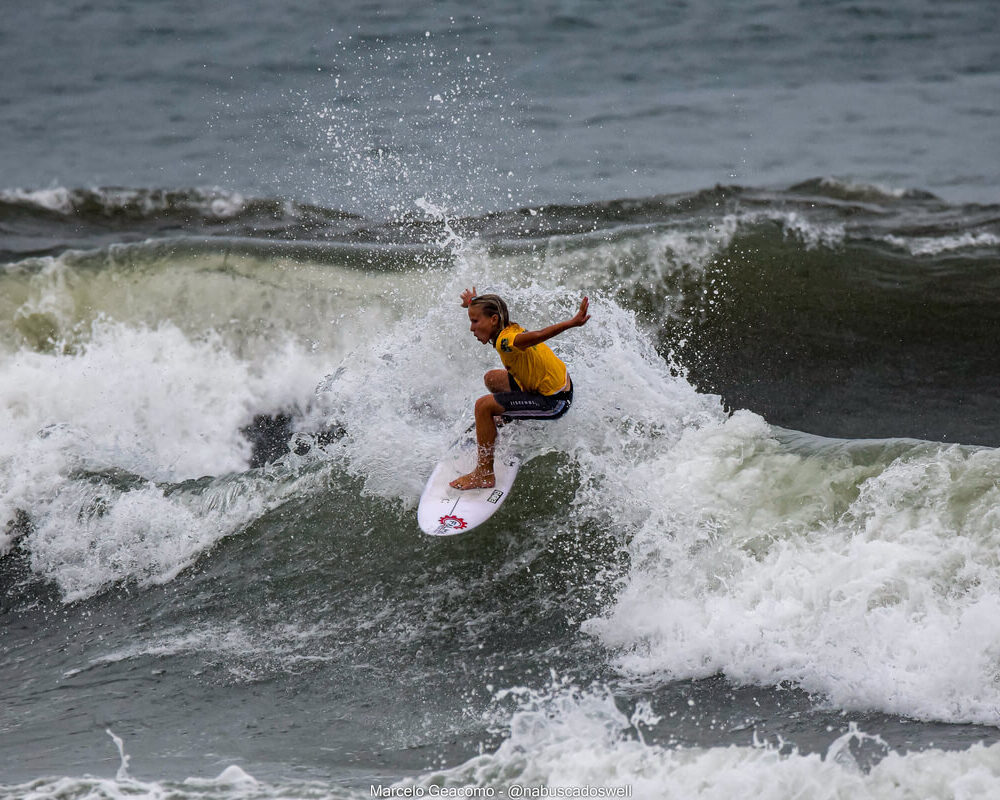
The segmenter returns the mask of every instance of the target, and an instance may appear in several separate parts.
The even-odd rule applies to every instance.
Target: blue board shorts
[[[557,419],[569,410],[573,399],[573,384],[571,379],[569,390],[546,396],[539,393],[523,391],[508,371],[508,376],[512,391],[508,392],[494,393],[493,397],[504,410],[503,419],[509,421],[516,419]]]

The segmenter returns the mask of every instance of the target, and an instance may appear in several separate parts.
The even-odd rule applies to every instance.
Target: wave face
[[[19,765],[1,791],[74,796],[97,792],[352,796],[376,779],[405,786],[507,786],[512,780],[632,785],[644,797],[668,780],[683,788],[764,779],[890,798],[977,768],[991,787],[1000,771],[995,742],[1000,595],[995,368],[991,361],[1000,248],[1000,207],[951,205],[928,195],[818,179],[777,191],[734,187],[597,204],[534,207],[454,219],[425,202],[415,214],[383,219],[208,190],[60,190],[0,193],[0,529],[6,734]],[[571,315],[583,293],[591,296],[592,322],[553,340],[575,379],[575,408],[562,421],[505,427],[502,442],[525,454],[515,496],[483,531],[440,543],[418,535],[413,508],[434,460],[466,426],[493,354],[470,337],[457,295],[469,285],[503,294],[517,320],[530,327]],[[154,782],[132,779],[125,756],[116,781],[37,778],[111,758],[105,727],[122,737],[134,764],[153,764]],[[281,439],[264,459],[251,433],[269,421]],[[305,784],[282,783],[288,764],[300,765]]]
[[[908,437],[991,446],[998,444],[992,354],[1000,228],[1000,207],[976,205],[953,206],[924,193],[814,179],[777,192],[723,186],[698,193],[577,206],[546,206],[444,221],[429,202],[413,213],[373,220],[332,209],[202,190],[61,190],[0,193],[0,223],[8,230],[4,287],[11,303],[0,326],[40,347],[70,325],[92,320],[101,307],[120,318],[125,301],[148,326],[190,315],[192,330],[222,329],[210,316],[236,281],[251,307],[233,310],[232,326],[280,326],[297,335],[329,323],[312,314],[266,322],[265,302],[302,305],[295,293],[334,285],[329,273],[314,284],[303,272],[332,273],[337,270],[403,273],[450,268],[454,241],[475,241],[486,259],[511,275],[527,270],[551,283],[599,289],[650,327],[657,351],[683,365],[691,383],[707,393],[721,394],[729,408],[751,408],[777,424],[830,437]],[[44,285],[72,272],[74,285],[66,297],[47,296]],[[46,302],[74,306],[68,317],[31,307]],[[177,279],[187,287],[186,307],[178,308]],[[303,279],[292,288],[285,259]],[[114,282],[103,307],[85,294],[105,293]],[[254,282],[289,284],[258,292]]]

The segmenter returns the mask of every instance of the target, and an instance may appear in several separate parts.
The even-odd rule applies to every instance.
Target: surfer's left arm
[[[571,318],[536,331],[523,331],[516,336],[512,343],[517,349],[526,349],[549,339],[571,328],[583,326],[590,318],[588,311],[590,298],[584,297],[576,314]]]

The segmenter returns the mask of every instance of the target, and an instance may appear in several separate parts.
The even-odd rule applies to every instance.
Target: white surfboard
[[[418,523],[423,533],[434,536],[452,536],[470,531],[488,520],[500,507],[509,495],[520,465],[520,459],[514,455],[503,453],[499,447],[495,455],[494,466],[496,487],[488,489],[457,490],[449,485],[450,481],[473,470],[476,462],[477,447],[474,435],[466,435],[451,446],[443,458],[435,467],[422,493],[418,509]]]

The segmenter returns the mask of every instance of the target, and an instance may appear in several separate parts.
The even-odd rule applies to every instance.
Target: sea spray
[[[509,720],[509,735],[499,747],[448,769],[432,771],[397,784],[401,790],[419,790],[425,793],[492,790],[498,795],[523,792],[523,797],[616,797],[727,800],[732,797],[753,796],[778,800],[799,795],[822,799],[861,798],[888,800],[934,796],[986,796],[1000,787],[1000,746],[975,746],[964,752],[932,751],[902,754],[888,750],[877,736],[869,735],[852,724],[821,753],[805,754],[792,747],[750,742],[742,746],[706,748],[669,748],[645,743],[641,734],[644,712],[625,715],[611,694],[595,686],[585,691],[558,678],[546,690],[514,690],[518,703]],[[864,768],[855,754],[866,745],[874,746],[874,757]],[[512,696],[508,690],[497,693],[502,701]]]

